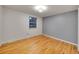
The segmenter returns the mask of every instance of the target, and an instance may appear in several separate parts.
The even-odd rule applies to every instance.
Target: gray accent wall
[[[46,17],[44,17],[43,22],[43,33],[48,35],[56,37],[60,39],[64,39],[63,40],[71,42],[77,44],[78,38],[77,40],[77,35],[78,29],[77,31],[78,27],[77,28],[78,24],[78,11],[76,10],[77,11],[73,11],[65,13],[52,16]]]
[[[2,6],[0,6],[0,45],[2,43],[3,37],[3,13],[2,15],[3,11]]]
[[[29,15],[29,14],[17,11],[3,7],[1,11],[1,7],[0,10],[0,22],[1,24],[2,22],[2,27],[0,23],[0,27],[1,31],[0,29],[0,34],[1,36],[1,32],[3,35],[3,39],[0,39],[0,44],[3,44],[15,41],[20,40],[26,38],[32,37],[37,35],[41,35],[42,33],[42,19],[43,18],[32,15]],[[30,29],[29,26],[29,21],[28,17],[31,16],[37,17],[37,28],[34,28]],[[2,13],[2,11],[3,11],[3,12]],[[1,18],[2,18],[2,19],[1,20]],[[2,28],[3,28],[3,29],[2,30]],[[0,37],[0,38],[1,38],[2,37]]]

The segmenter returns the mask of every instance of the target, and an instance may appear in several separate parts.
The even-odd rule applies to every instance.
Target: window
[[[36,28],[37,26],[36,27],[37,23],[36,25],[37,18],[35,17],[29,16],[29,28]]]

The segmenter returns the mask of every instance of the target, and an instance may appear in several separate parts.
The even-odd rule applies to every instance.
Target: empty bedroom
[[[78,19],[79,15],[78,17],[79,10],[78,9],[79,6],[77,5],[0,5],[0,54],[78,54],[79,48],[79,39],[78,35],[79,29],[78,24],[79,26],[78,21],[79,23]]]

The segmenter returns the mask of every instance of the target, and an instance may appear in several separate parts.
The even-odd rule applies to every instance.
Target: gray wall
[[[2,22],[5,24],[1,24],[5,26],[2,26],[4,30],[2,31],[4,31],[3,34],[3,40],[1,40],[1,44],[12,42],[18,40],[26,38],[31,37],[42,34],[42,18],[40,17],[34,16],[37,17],[37,28],[30,29],[29,26],[28,16],[33,16],[35,15],[30,15],[26,13],[21,12],[10,9],[7,8],[3,8],[3,13],[1,14],[3,14],[2,18],[4,18],[1,20],[5,20]]]
[[[46,17],[44,18],[43,23],[43,33],[49,35],[62,39],[67,41],[72,42],[77,44],[77,39],[78,41],[77,36],[77,32],[78,18],[78,12],[76,11],[71,11],[73,12],[69,12],[57,15]]]
[[[2,16],[3,15],[2,12],[3,14],[2,7],[3,6],[0,6],[0,45],[2,40],[3,40],[3,24],[2,21],[3,23]]]

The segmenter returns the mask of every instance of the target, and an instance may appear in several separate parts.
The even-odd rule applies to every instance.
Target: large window
[[[36,28],[37,26],[37,18],[35,17],[29,16],[29,28]]]

